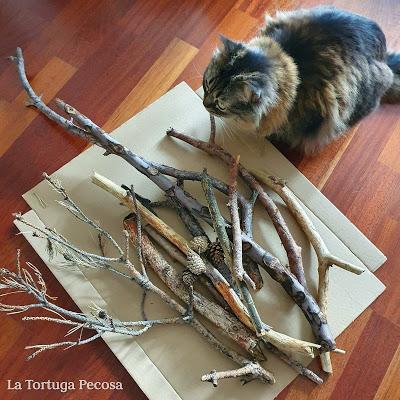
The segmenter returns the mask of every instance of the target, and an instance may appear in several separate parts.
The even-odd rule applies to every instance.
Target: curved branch
[[[327,303],[328,298],[329,270],[331,266],[335,265],[350,272],[357,274],[363,273],[365,269],[345,261],[331,254],[322,238],[309,217],[293,192],[289,189],[284,181],[278,178],[266,174],[258,170],[253,172],[259,179],[282,198],[289,210],[312,245],[316,253],[318,261],[319,284],[318,289],[318,303],[323,313],[327,315],[328,304]],[[324,353],[320,356],[323,370],[328,373],[334,373],[330,359],[329,353]]]

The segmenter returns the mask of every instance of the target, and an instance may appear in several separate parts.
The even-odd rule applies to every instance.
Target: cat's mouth
[[[215,116],[221,117],[219,116],[223,116],[226,115],[221,112],[213,108],[205,106],[205,109],[211,114]]]

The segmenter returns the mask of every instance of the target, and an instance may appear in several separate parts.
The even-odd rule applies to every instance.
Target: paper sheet
[[[222,382],[217,389],[200,381],[200,376],[212,369],[231,369],[234,365],[212,349],[187,326],[172,327],[157,327],[137,339],[107,338],[107,343],[150,399],[242,399],[272,399],[296,377],[294,371],[271,356],[265,364],[277,377],[276,385],[264,385],[255,381],[243,388],[238,380]],[[209,120],[199,97],[183,82],[114,132],[117,139],[144,157],[184,169],[200,170],[206,165],[211,174],[226,180],[228,170],[222,163],[187,145],[165,137],[165,131],[171,126],[190,135],[204,139],[208,137]],[[290,186],[301,200],[332,253],[373,271],[385,261],[383,254],[370,242],[268,142],[252,140],[244,137],[224,138],[224,146],[234,154],[240,154],[242,163],[250,168],[264,169],[288,180]],[[112,196],[91,184],[89,178],[93,169],[118,183],[133,184],[138,193],[153,200],[161,199],[162,192],[147,179],[123,161],[113,156],[103,157],[101,148],[92,147],[77,157],[54,174],[63,184],[77,203],[103,224],[116,239],[121,239],[122,219],[128,213]],[[84,311],[92,300],[105,303],[117,318],[128,320],[139,319],[141,291],[132,283],[110,275],[107,271],[86,270],[71,272],[60,269],[48,262],[44,243],[27,237],[39,254]],[[335,336],[339,334],[384,290],[384,285],[368,270],[359,277],[337,268],[331,268],[328,320]],[[277,283],[264,274],[265,287],[254,296],[263,320],[279,331],[306,340],[312,340],[311,331],[302,313]],[[69,215],[54,201],[59,198],[45,183],[41,183],[23,196],[43,223],[53,227],[76,244],[88,250],[97,251],[96,237],[89,229]],[[304,262],[310,290],[315,294],[317,284],[316,257],[309,244],[278,198],[274,196],[299,244],[303,249]],[[288,262],[278,237],[261,208],[255,209],[255,238],[284,262]],[[151,318],[174,315],[156,298],[149,298],[147,312]],[[163,218],[184,236],[189,237],[172,212],[160,212]],[[185,188],[203,200],[199,183],[189,183]],[[337,221],[345,227],[345,241],[338,238],[344,227],[338,228]],[[40,205],[37,196],[46,201],[46,209]],[[221,205],[226,200],[221,196]],[[31,212],[28,217],[35,218]]]

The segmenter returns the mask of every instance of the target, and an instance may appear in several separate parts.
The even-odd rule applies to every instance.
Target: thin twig
[[[256,286],[244,269],[243,262],[241,232],[239,212],[238,207],[237,184],[238,165],[240,157],[238,157],[232,162],[230,174],[230,180],[229,201],[228,203],[231,217],[232,235],[232,272],[234,277],[239,281],[244,281],[255,290]]]

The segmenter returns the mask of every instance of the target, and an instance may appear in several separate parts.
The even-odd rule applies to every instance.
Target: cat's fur
[[[275,137],[307,152],[313,152],[343,134],[346,130],[375,109],[381,101],[400,102],[400,53],[387,53],[385,36],[378,25],[367,18],[331,7],[320,7],[311,9],[277,13],[274,18],[267,16],[265,25],[256,37],[246,43],[237,42],[221,37],[222,45],[215,53],[204,74],[203,82],[205,107],[212,113],[230,121],[246,130],[268,137]]]

